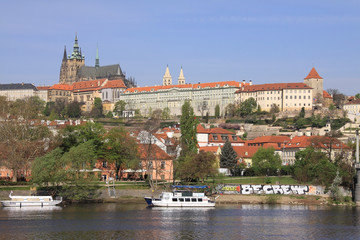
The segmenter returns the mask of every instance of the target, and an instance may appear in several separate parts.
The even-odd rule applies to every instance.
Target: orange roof
[[[210,152],[217,153],[217,152],[219,148],[219,146],[202,146],[204,147],[200,147],[199,150],[200,151]]]
[[[74,92],[75,91],[81,91],[98,90],[100,88],[105,81],[107,79],[96,79],[98,80],[94,80],[86,81],[76,82],[72,84]]]
[[[307,85],[303,83],[274,83],[272,84],[265,84],[251,85],[247,85],[236,91],[236,93],[243,92],[247,92],[266,91],[274,90],[291,89],[313,89]]]
[[[38,90],[48,90],[52,87],[50,86],[40,86],[36,87]]]
[[[314,78],[319,79],[323,79],[323,78],[319,76],[319,75],[315,69],[314,67],[313,67],[307,77],[303,79],[309,79]]]
[[[55,84],[48,89],[53,90],[64,90],[71,91],[73,90],[73,86],[68,84]]]
[[[230,131],[226,130],[222,128],[214,128],[206,129],[200,124],[198,124],[197,129],[197,133],[215,134],[231,134],[233,135],[234,133]]]
[[[233,148],[237,154],[238,158],[252,158],[254,154],[255,154],[260,147],[258,146],[233,146]]]
[[[248,83],[241,83],[234,81],[227,81],[223,82],[215,82],[207,83],[191,84],[177,85],[157,86],[144,87],[130,88],[125,91],[126,92],[132,93],[137,92],[152,92],[161,90],[165,90],[175,88],[182,88],[197,89],[208,88],[225,87],[225,85],[235,87],[239,87],[245,85],[245,86],[250,84]]]
[[[332,145],[332,149],[350,149],[347,145],[343,143],[339,140],[338,139],[325,136],[298,136],[293,138],[290,142],[285,144],[286,149],[287,148],[304,148],[312,146],[315,148],[328,148],[327,144],[328,145],[330,144]]]
[[[140,155],[140,159],[145,160],[149,159],[150,160],[169,160],[173,158],[165,152],[159,147],[155,144],[152,144],[151,146],[151,150],[149,158],[147,158],[147,157],[149,146],[148,144],[139,144],[138,147],[138,152]]]
[[[246,141],[247,144],[256,143],[282,143],[291,141],[289,136],[261,136],[256,138],[255,139]]]
[[[323,98],[328,98],[332,99],[332,97],[327,91],[323,90]]]
[[[108,82],[102,87],[103,89],[106,88],[126,88],[125,84],[124,84],[123,80],[119,80],[121,79],[117,80],[108,80]]]
[[[346,103],[345,105],[351,105],[356,104],[360,104],[360,99],[355,99],[357,100],[353,100]]]

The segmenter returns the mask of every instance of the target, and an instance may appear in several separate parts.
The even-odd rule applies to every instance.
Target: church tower
[[[306,78],[304,78],[304,83],[313,89],[312,94],[313,92],[313,103],[321,103],[323,99],[323,79],[317,72],[314,67],[313,67],[310,72]]]
[[[181,66],[181,70],[178,78],[178,85],[184,85],[185,83],[185,78],[183,74],[183,70]]]
[[[172,85],[172,78],[170,74],[168,66],[167,67],[165,73],[163,77],[163,86]]]
[[[75,41],[72,54],[66,57],[66,49],[65,47],[64,54],[61,66],[59,83],[72,84],[72,83],[77,81],[77,75],[79,68],[85,64],[85,58],[82,54],[78,44],[77,33],[75,36]]]

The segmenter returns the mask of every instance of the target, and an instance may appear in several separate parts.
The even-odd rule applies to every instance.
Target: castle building
[[[313,102],[314,104],[321,103],[324,97],[323,96],[324,92],[323,91],[323,79],[317,72],[314,67],[313,67],[308,75],[304,79],[304,83],[313,89],[312,93],[313,95],[312,96]]]
[[[78,39],[76,34],[75,38],[75,42],[73,47],[73,51],[71,55],[67,56],[66,47],[65,48],[60,71],[60,75],[59,84],[71,84],[75,82],[83,81],[87,81],[106,78],[110,80],[117,79],[122,79],[128,87],[132,87],[135,84],[125,80],[125,76],[122,71],[119,64],[110,65],[104,66],[100,66],[98,48],[96,53],[95,66],[85,66],[85,58],[82,54],[81,49],[78,44]]]
[[[172,85],[172,78],[169,71],[169,67],[167,65],[165,73],[163,77],[163,86],[165,86]]]
[[[178,79],[178,85],[184,85],[185,83],[185,77],[184,76],[182,66],[180,72]]]

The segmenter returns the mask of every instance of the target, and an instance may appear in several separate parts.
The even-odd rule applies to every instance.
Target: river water
[[[270,239],[360,239],[360,208],[352,207],[289,205],[220,205],[215,208],[203,209],[159,208],[148,208],[143,204],[131,204],[117,203],[72,205],[64,207],[56,207],[38,208],[32,207],[24,208],[0,208],[0,239],[133,239]]]

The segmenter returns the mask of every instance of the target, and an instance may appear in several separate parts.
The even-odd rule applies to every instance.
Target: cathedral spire
[[[81,51],[78,44],[77,32],[75,36],[75,41],[73,47],[73,51],[71,57],[71,59],[76,59],[80,60],[84,58],[81,53]]]
[[[168,65],[167,65],[165,73],[163,77],[163,86],[172,85],[172,78],[170,74]]]
[[[183,72],[182,66],[181,65],[180,75],[179,73],[178,81],[178,85],[184,85],[185,83],[185,78]]]
[[[99,62],[99,56],[98,47],[97,45],[96,56],[95,63],[95,67],[98,68],[100,67]]]
[[[66,45],[65,47],[64,45],[64,53],[62,61],[66,61],[67,59]]]

